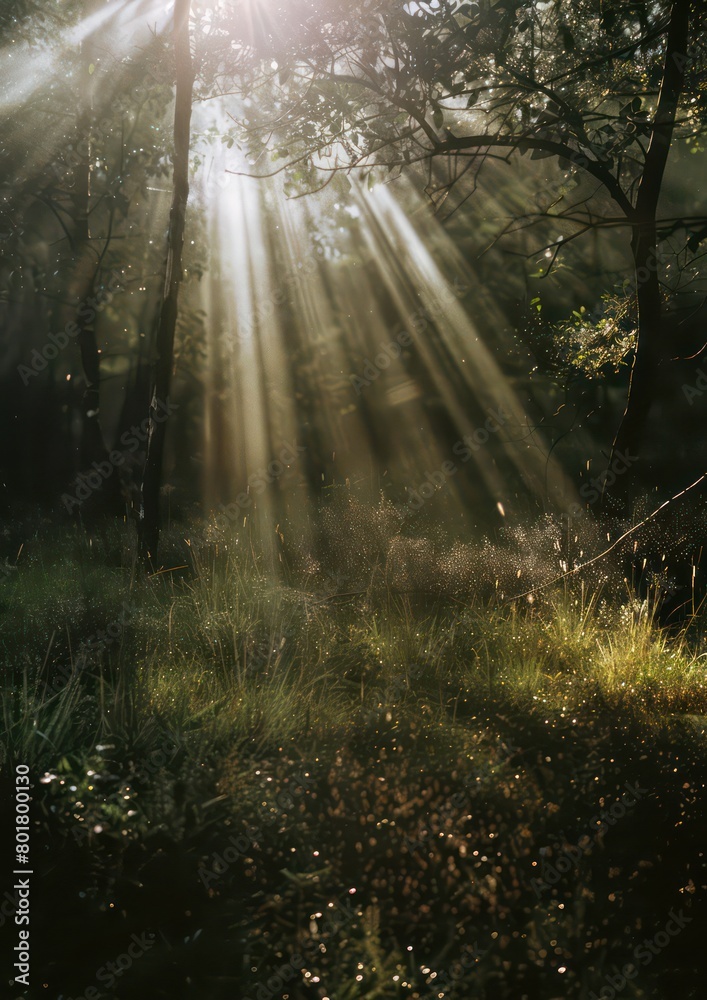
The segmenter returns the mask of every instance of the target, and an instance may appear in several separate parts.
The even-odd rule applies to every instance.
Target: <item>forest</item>
[[[0,0],[0,783],[0,976],[13,1000],[606,1000],[704,996],[707,901],[707,266],[707,4],[689,0]]]

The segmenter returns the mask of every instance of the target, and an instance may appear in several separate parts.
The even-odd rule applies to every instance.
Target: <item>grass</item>
[[[704,660],[686,632],[669,631],[656,624],[656,604],[632,599],[610,609],[597,594],[588,599],[564,591],[539,606],[439,603],[434,613],[415,609],[409,595],[359,594],[355,601],[322,600],[293,587],[247,576],[228,553],[180,584],[159,580],[147,585],[126,579],[124,587],[91,584],[90,596],[64,592],[52,619],[46,595],[52,592],[51,570],[43,567],[36,582],[20,579],[7,611],[6,656],[17,668],[6,673],[3,753],[38,763],[51,754],[115,735],[116,727],[138,728],[155,718],[166,730],[187,734],[218,747],[256,734],[269,745],[284,739],[323,739],[350,718],[388,705],[418,716],[434,711],[444,718],[490,703],[530,712],[537,704],[579,712],[592,703],[613,711],[659,715],[703,712],[707,707]],[[76,701],[87,697],[98,702],[99,710],[81,727]],[[122,602],[129,610],[116,618]]]
[[[410,559],[399,587],[391,565],[357,567],[357,579],[318,570],[267,574],[251,545],[198,528],[166,539],[170,570],[146,579],[136,572],[129,530],[28,538],[17,570],[1,584],[4,660],[0,749],[6,778],[15,762],[29,763],[35,780],[35,849],[54,859],[43,874],[43,912],[54,899],[86,930],[82,946],[40,914],[36,920],[49,996],[81,995],[130,934],[152,929],[160,941],[101,996],[329,997],[580,997],[599,991],[646,921],[645,907],[697,906],[705,883],[699,825],[706,816],[704,746],[707,704],[701,616],[690,614],[680,627],[661,625],[661,591],[637,592],[617,573],[592,582],[575,578],[516,601],[509,596],[519,557],[475,560],[490,544],[467,545],[461,570],[458,544],[427,565],[428,594],[410,586]],[[698,996],[693,931],[685,930],[669,956],[660,956],[629,986],[626,996],[668,996],[670,976],[682,977],[683,996]],[[537,530],[531,560],[519,567],[524,589],[556,576],[557,532]],[[616,801],[627,781],[646,784],[647,794],[615,830],[595,836],[591,815]],[[532,887],[542,866],[588,833],[591,846],[556,886]],[[262,986],[298,952],[306,956],[281,987]],[[245,845],[224,862],[230,836]]]

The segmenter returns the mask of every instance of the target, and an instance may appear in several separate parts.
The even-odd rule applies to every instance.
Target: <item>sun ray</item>
[[[332,484],[351,482],[373,499],[383,486],[403,506],[429,474],[445,481],[440,489],[461,513],[470,496],[489,512],[511,514],[516,497],[541,509],[566,506],[576,498],[565,472],[536,428],[537,421],[502,366],[501,312],[492,313],[474,290],[474,274],[411,184],[365,186],[341,180],[318,196],[303,200],[286,198],[280,177],[257,181],[231,172],[234,157],[212,151],[207,183],[198,194],[219,259],[218,280],[208,283],[209,383],[220,402],[210,405],[205,428],[207,508],[240,499],[239,518],[260,521],[266,534],[283,513],[313,509]],[[257,474],[275,460],[284,442],[296,442],[304,450],[292,467],[264,487]],[[464,474],[439,476],[446,461]],[[224,454],[229,456],[226,476],[220,469]],[[334,224],[339,215],[351,225]],[[219,117],[214,104],[208,114]]]

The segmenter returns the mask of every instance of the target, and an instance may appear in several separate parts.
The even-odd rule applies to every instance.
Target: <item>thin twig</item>
[[[545,589],[558,583],[580,572],[603,558],[610,553],[623,541],[635,531],[650,521],[662,510],[667,506],[680,498],[697,486],[707,478],[707,473],[703,473],[697,480],[664,502],[644,519],[631,527],[612,543],[609,547],[599,554],[586,562],[547,582],[515,596],[505,603],[507,604]]]

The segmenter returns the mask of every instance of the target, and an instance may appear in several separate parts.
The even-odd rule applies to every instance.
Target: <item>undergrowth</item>
[[[701,832],[705,814],[704,721],[707,719],[703,622],[697,600],[677,625],[661,618],[668,589],[657,585],[638,588],[615,563],[588,580],[579,573],[547,586],[574,559],[555,527],[531,529],[534,548],[507,539],[507,560],[479,560],[473,573],[472,551],[498,550],[504,540],[465,542],[467,583],[450,573],[447,543],[416,544],[427,565],[427,588],[400,570],[401,539],[364,571],[359,566],[335,578],[323,562],[326,546],[304,571],[293,557],[277,576],[247,538],[217,536],[211,527],[175,530],[166,538],[164,567],[148,578],[135,571],[133,543],[128,529],[27,538],[14,572],[0,583],[3,650],[1,748],[6,779],[15,762],[29,764],[34,777],[35,850],[41,854],[43,896],[84,929],[80,943],[43,914],[36,925],[48,997],[87,996],[99,968],[149,928],[156,945],[99,996],[198,996],[199,1000],[272,998],[586,998],[631,958],[631,942],[653,932],[673,906],[698,904],[705,882]],[[634,983],[631,996],[669,995],[678,954],[684,995],[693,997],[695,935],[689,930]],[[640,790],[619,828],[596,832],[596,814],[618,802],[628,783]],[[556,881],[548,865],[570,856],[572,869]],[[657,914],[655,928],[645,919],[647,899]]]

